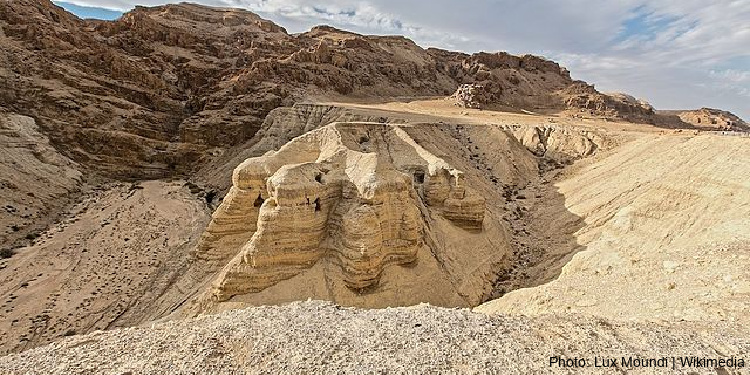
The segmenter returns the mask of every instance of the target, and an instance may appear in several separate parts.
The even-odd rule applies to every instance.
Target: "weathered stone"
[[[235,169],[231,190],[215,213],[197,253],[198,258],[228,262],[214,282],[212,294],[221,301],[234,295],[257,292],[304,271],[324,256],[332,256],[343,272],[345,284],[353,290],[376,286],[383,268],[390,264],[404,264],[416,261],[416,254],[423,245],[423,220],[420,214],[421,201],[462,228],[481,231],[484,214],[484,199],[467,190],[463,184],[462,173],[422,148],[404,130],[392,125],[369,123],[334,123],[296,138],[277,151],[246,160]]]

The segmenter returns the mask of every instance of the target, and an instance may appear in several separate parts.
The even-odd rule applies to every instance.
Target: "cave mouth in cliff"
[[[414,181],[418,184],[423,184],[425,180],[425,172],[420,170],[414,172]]]
[[[317,212],[322,210],[321,209],[320,198],[316,198],[313,202],[314,206],[314,210]]]
[[[262,197],[260,193],[257,198],[255,200],[253,206],[255,207],[259,207],[264,203],[264,199]]]

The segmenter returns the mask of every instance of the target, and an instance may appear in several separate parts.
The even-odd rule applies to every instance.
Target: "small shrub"
[[[9,248],[5,248],[0,250],[0,259],[8,259],[12,257],[15,253],[16,252],[12,249]]]

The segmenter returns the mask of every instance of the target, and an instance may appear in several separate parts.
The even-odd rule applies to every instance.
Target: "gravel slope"
[[[68,338],[61,342],[0,358],[0,374],[313,374],[326,373],[349,374],[436,373],[459,374],[508,373],[612,373],[612,370],[592,367],[549,369],[549,356],[586,357],[590,367],[596,355],[620,359],[622,355],[651,357],[689,355],[724,358],[730,356],[746,358],[750,355],[750,342],[747,328],[733,323],[717,323],[707,330],[697,323],[678,323],[668,327],[652,323],[610,323],[602,319],[577,316],[488,316],[465,309],[451,309],[422,306],[376,310],[342,308],[327,302],[307,301],[281,306],[236,310],[189,320],[155,323],[148,327],[129,328]],[[675,370],[648,368],[623,371],[641,374],[654,373],[717,374],[714,369],[679,368]]]

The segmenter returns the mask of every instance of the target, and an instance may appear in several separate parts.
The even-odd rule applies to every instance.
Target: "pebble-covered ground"
[[[665,326],[654,323],[611,323],[598,318],[588,318],[576,315],[528,317],[520,316],[487,316],[464,309],[451,309],[422,306],[376,310],[344,308],[325,302],[307,301],[281,306],[252,308],[180,321],[154,323],[148,326],[108,331],[98,331],[88,335],[71,337],[53,344],[0,358],[0,374],[110,374],[114,375],[157,374],[465,374],[595,373],[599,374],[624,373],[745,374],[747,369],[682,368],[612,369],[594,367],[594,357],[616,358],[619,366],[621,356],[637,356],[641,358],[658,358],[664,356],[697,356],[713,358],[735,357],[750,361],[750,338],[747,327],[734,323],[714,323],[708,326],[685,322]],[[586,368],[549,368],[550,356],[586,358]]]

